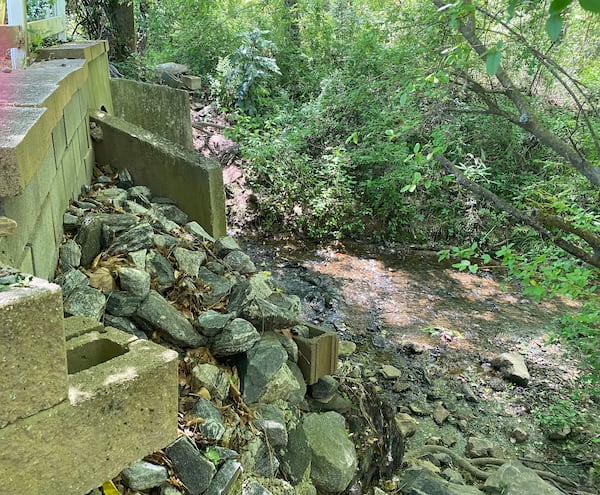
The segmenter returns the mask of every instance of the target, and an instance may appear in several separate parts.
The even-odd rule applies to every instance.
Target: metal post
[[[28,42],[27,35],[27,17],[26,0],[8,0],[7,3],[8,25],[20,25],[22,40],[21,46],[11,49],[11,56],[13,69],[21,68],[25,65],[27,57]]]

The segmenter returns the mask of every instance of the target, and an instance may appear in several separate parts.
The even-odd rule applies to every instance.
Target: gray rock
[[[128,200],[124,202],[124,210],[132,214],[139,216],[144,216],[148,214],[149,209],[135,201]]]
[[[504,464],[489,476],[485,483],[484,488],[487,493],[500,493],[503,495],[522,495],[526,494],[545,495],[559,495],[564,492],[559,490],[544,480],[532,470],[524,466],[518,460],[512,460]]]
[[[279,342],[286,351],[288,355],[289,360],[295,363],[299,362],[298,361],[299,355],[299,351],[297,343],[293,339],[286,336],[280,333],[276,333],[276,336]]]
[[[206,261],[207,256],[205,252],[200,250],[194,251],[180,247],[176,247],[173,252],[173,254],[177,262],[179,269],[189,275],[195,277],[197,276],[200,268]]]
[[[148,296],[150,289],[151,276],[148,272],[136,268],[126,267],[117,268],[117,273],[121,289],[142,300]]]
[[[245,470],[267,478],[272,477],[279,467],[279,461],[270,448],[259,438],[255,437],[249,442],[245,446],[241,456],[241,462]]]
[[[108,254],[120,254],[143,249],[150,249],[154,246],[153,241],[154,229],[146,222],[142,222],[123,233],[111,244],[107,250]]]
[[[89,266],[100,252],[101,250],[101,238],[102,224],[99,219],[91,215],[87,215],[83,220],[76,238],[77,243],[81,246],[81,264],[84,266]]]
[[[440,426],[447,420],[451,413],[439,402],[435,407],[432,413],[432,417],[437,425]]]
[[[185,224],[185,230],[194,236],[201,241],[205,241],[214,242],[214,238],[209,234],[196,222],[192,221]]]
[[[183,495],[181,494],[183,493],[173,486],[167,483],[165,483],[160,486],[159,491],[159,495]]]
[[[239,477],[242,471],[242,467],[240,463],[236,461],[231,460],[224,462],[214,477],[208,489],[205,493],[205,495],[228,495],[231,491],[235,483]]]
[[[236,271],[242,274],[252,274],[256,272],[256,267],[249,256],[241,251],[232,251],[223,258],[223,262],[230,267],[231,270]]]
[[[210,271],[217,275],[223,275],[226,273],[226,269],[224,265],[220,262],[215,260],[213,260],[206,263],[206,268]]]
[[[174,469],[180,479],[184,484],[191,495],[199,495],[203,493],[207,490],[211,483],[216,471],[215,466],[205,457],[200,452],[192,440],[185,436],[181,436],[174,442],[165,449],[165,453],[171,461]]]
[[[256,402],[265,395],[268,387],[271,386],[275,376],[283,366],[287,360],[287,353],[277,341],[272,339],[262,339],[259,343],[247,351],[240,365],[240,374],[242,385],[242,393],[244,400],[248,403],[252,403]],[[258,332],[256,332],[257,341],[260,338]]]
[[[228,304],[228,312],[238,314],[248,305],[256,299],[266,299],[272,294],[273,290],[264,276],[260,274],[251,276],[249,280],[236,284],[232,289]]]
[[[274,331],[293,327],[297,323],[298,317],[290,312],[285,310],[274,304],[262,299],[256,299],[243,308],[240,314],[241,317],[251,322],[255,327],[265,331]]]
[[[155,279],[159,291],[163,291],[174,287],[175,283],[175,277],[173,268],[171,264],[162,254],[154,250],[148,252],[146,259],[146,269],[150,276]]]
[[[214,247],[214,251],[218,257],[222,259],[228,254],[233,251],[241,251],[240,247],[236,240],[229,236],[225,236],[218,239],[215,243]]]
[[[475,437],[470,437],[467,439],[466,452],[468,456],[474,458],[492,456],[493,446],[492,442],[486,439]]]
[[[463,395],[467,401],[475,403],[479,401],[478,397],[475,394],[472,388],[469,384],[465,383],[463,383],[461,387],[461,390]]]
[[[172,248],[178,244],[178,239],[170,234],[154,234],[152,238],[154,246],[158,249],[170,251]]]
[[[203,294],[203,300],[206,305],[212,305],[222,300],[225,296],[229,294],[232,288],[233,284],[228,278],[218,275],[217,275],[205,267],[201,267],[198,272],[198,278],[202,280],[204,284],[210,286],[210,291]]]
[[[339,345],[339,353],[338,351],[339,356],[348,356],[354,353],[355,352],[357,347],[355,343],[350,341],[340,340]]]
[[[401,431],[404,437],[409,437],[415,434],[418,426],[418,422],[408,414],[404,413],[398,413],[394,416],[394,420],[399,431]]]
[[[227,398],[229,394],[229,390],[230,386],[229,377],[225,371],[218,367],[210,364],[201,364],[196,366],[192,370],[192,378],[194,387],[198,389],[201,387],[205,387],[210,393],[214,397],[218,399],[223,400]]]
[[[85,274],[78,270],[71,270],[57,277],[56,282],[61,288],[64,299],[76,290],[88,286],[88,279]]]
[[[338,389],[339,385],[338,381],[330,375],[324,375],[315,383],[311,386],[311,396],[316,399],[320,399],[326,402],[332,399]]]
[[[268,404],[259,404],[256,409],[253,423],[256,428],[264,433],[267,439],[269,445],[275,448],[287,446],[288,440],[288,435],[283,411],[274,405]]]
[[[400,486],[402,486],[402,493],[405,495],[427,495],[431,494],[440,495],[484,495],[484,493],[476,488],[471,486],[451,483],[443,479],[424,467],[414,467],[405,470],[400,481]]]
[[[311,454],[311,480],[317,489],[327,492],[341,492],[347,488],[355,474],[357,466],[357,460],[355,448],[353,444],[346,435],[345,422],[344,417],[334,411],[324,413],[311,413],[305,416],[302,421],[302,428],[305,432]]]
[[[239,459],[240,455],[237,451],[216,445],[209,448],[209,451],[214,451],[218,457],[220,462],[228,460],[235,460]]]
[[[294,316],[299,317],[302,307],[301,301],[299,297],[295,295],[288,295],[282,292],[276,292],[271,293],[267,298],[268,302],[274,304],[280,308],[293,314]]]
[[[78,230],[80,221],[79,217],[70,213],[66,212],[63,216],[63,227],[65,232],[72,232]]]
[[[242,495],[274,495],[264,487],[257,481],[254,479],[248,479],[244,481],[242,488]]]
[[[118,291],[112,291],[107,294],[106,301],[106,310],[110,315],[125,317],[134,315],[142,303],[142,298],[128,292]]]
[[[147,249],[141,249],[143,250],[132,251],[127,254],[127,260],[133,263],[134,267],[140,270],[144,271],[146,262]]]
[[[153,206],[153,207],[149,209],[147,214],[148,218],[151,224],[156,230],[167,233],[170,233],[179,229],[179,225],[175,222],[169,219],[161,212]]]
[[[312,400],[311,403],[312,408],[316,411],[326,412],[329,411],[334,411],[343,414],[347,413],[353,407],[353,403],[338,392],[336,392],[331,399],[327,401],[319,400]]]
[[[221,411],[217,408],[208,400],[201,398],[194,404],[190,412],[198,418],[205,420],[197,425],[197,429],[206,439],[219,441],[221,439],[225,431],[225,427],[223,423]]]
[[[260,335],[254,326],[247,321],[240,318],[236,318],[229,322],[221,332],[213,338],[210,344],[211,349],[215,357],[221,357],[230,356],[243,353],[252,348],[256,342],[260,341]]]
[[[60,264],[62,272],[64,273],[80,266],[82,253],[81,248],[73,239],[68,239],[65,243],[60,246]]]
[[[142,460],[135,463],[122,471],[121,474],[122,479],[126,486],[134,490],[148,490],[158,486],[165,482],[168,478],[167,469],[163,466],[153,464]]]
[[[307,437],[302,425],[299,425],[295,428],[291,429],[288,433],[288,443],[282,458],[282,469],[290,481],[295,484],[300,483],[306,476],[309,470],[311,464],[312,454],[309,448]]]
[[[64,311],[67,315],[73,315],[86,316],[100,322],[103,316],[106,302],[104,294],[100,291],[88,286],[74,289],[63,301]]]
[[[140,339],[147,340],[147,335],[136,326],[130,319],[123,317],[111,315],[107,313],[104,316],[104,325],[107,327],[113,327],[130,334],[134,335]]]
[[[105,204],[114,205],[112,206],[122,207],[125,201],[128,197],[128,193],[124,190],[116,187],[102,189],[95,191],[95,199]]]
[[[232,314],[223,314],[212,310],[208,310],[199,315],[197,319],[195,320],[194,325],[202,334],[208,337],[213,337],[219,334],[224,328],[234,317]]]
[[[135,316],[147,324],[152,328],[160,332],[176,344],[192,347],[203,346],[206,342],[206,338],[198,333],[187,319],[161,296],[157,292],[152,290],[147,298],[136,311]]]
[[[391,365],[385,365],[382,366],[380,370],[382,375],[386,379],[396,379],[401,377],[402,376],[402,372],[397,368]]]
[[[166,218],[180,225],[184,225],[189,222],[189,218],[187,214],[180,209],[176,205],[168,204],[154,204],[152,207],[162,213]]]
[[[492,366],[501,372],[504,378],[517,385],[523,386],[527,386],[530,380],[530,376],[523,357],[521,354],[514,352],[500,354],[492,362]]]
[[[141,202],[142,204],[149,205],[152,197],[152,194],[150,190],[147,186],[134,186],[128,189],[128,197],[133,200]]]
[[[445,468],[441,473],[442,477],[451,483],[459,485],[465,485],[465,481],[461,473],[455,470],[450,468]]]
[[[118,171],[118,180],[116,186],[121,189],[128,189],[133,187],[134,183],[131,174],[128,169],[124,168]]]

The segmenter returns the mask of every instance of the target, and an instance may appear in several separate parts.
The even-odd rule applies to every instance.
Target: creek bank
[[[64,219],[69,235],[61,250],[60,273],[56,279],[63,289],[66,313],[89,317],[142,338],[149,338],[175,349],[180,353],[180,438],[170,446],[127,469],[116,481],[117,485],[137,492],[171,494],[287,494],[368,493],[376,484],[389,493],[443,493],[450,483],[462,480],[451,455],[419,459],[427,468],[426,489],[412,481],[413,471],[401,472],[405,436],[414,435],[429,417],[438,427],[465,421],[455,406],[434,392],[404,407],[389,400],[385,392],[390,386],[400,392],[418,376],[410,367],[374,366],[357,358],[355,343],[345,341],[336,376],[326,376],[307,389],[297,363],[299,351],[292,337],[308,330],[302,323],[300,298],[280,292],[269,273],[258,272],[256,264],[231,237],[215,239],[184,215],[170,199],[154,198],[150,191],[107,169],[83,197],[74,202]],[[450,447],[461,443],[448,434],[438,441]],[[412,349],[416,355],[424,355],[423,349]],[[467,474],[467,484],[477,482]],[[487,493],[501,493],[491,487]]]

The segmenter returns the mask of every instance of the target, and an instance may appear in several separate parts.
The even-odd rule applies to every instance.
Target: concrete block
[[[141,340],[115,329],[107,328],[105,334],[93,331],[67,341],[70,366],[74,372],[68,376],[69,400],[40,413],[0,429],[0,477],[3,483],[3,495],[57,493],[57,489],[63,495],[82,495],[115,476],[124,468],[143,457],[166,446],[177,437],[177,353],[149,341]]]
[[[68,340],[74,337],[77,337],[92,332],[102,332],[104,329],[103,325],[98,321],[88,317],[82,316],[71,316],[64,319],[64,326],[65,338]]]
[[[34,277],[29,283],[0,292],[0,347],[2,355],[0,362],[0,428],[19,419],[52,407],[66,399],[68,390],[66,356],[64,341],[62,296],[59,286]],[[5,450],[9,447],[0,442],[3,446],[1,450]]]
[[[137,184],[149,186],[154,194],[173,198],[179,207],[215,238],[226,236],[225,201],[222,171],[220,164],[187,149],[126,121],[103,112],[93,112],[90,117],[103,131],[104,141],[94,143],[94,150],[97,161],[102,164],[110,164],[117,169],[127,167]]]
[[[114,107],[114,115],[164,138],[189,149],[193,149],[193,143],[188,92],[161,85],[150,84],[124,79],[112,79],[110,82]]]
[[[181,77],[181,81],[184,87],[190,90],[194,91],[200,89],[201,89],[201,78],[197,76],[187,75],[182,75]]]
[[[26,245],[24,249],[22,260],[14,266],[19,266],[20,273],[27,273],[31,274],[34,273],[33,258],[32,250],[30,245]]]
[[[13,197],[22,193],[36,171],[51,142],[51,130],[45,129],[43,116],[46,110],[41,108],[16,108],[0,106],[0,197]]]
[[[56,163],[60,163],[67,146],[67,139],[66,134],[64,116],[58,122],[52,131],[52,135],[53,147],[55,155],[55,159]]]
[[[56,236],[52,207],[49,198],[40,206],[38,213],[36,225],[29,242],[31,246],[33,257],[34,272],[37,277],[48,279],[52,278],[58,261],[58,243]]]
[[[79,100],[75,95],[67,104],[64,108],[64,118],[66,135],[67,145],[70,145],[74,135],[84,116],[80,107]],[[86,109],[83,110],[87,113]]]

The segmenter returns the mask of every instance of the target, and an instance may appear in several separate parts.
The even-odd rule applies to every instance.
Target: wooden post
[[[7,4],[8,20],[8,25],[16,25],[20,26],[23,42],[18,48],[11,48],[11,56],[13,69],[21,68],[25,65],[27,57],[28,42],[27,35],[27,17],[26,0],[8,0]]]

